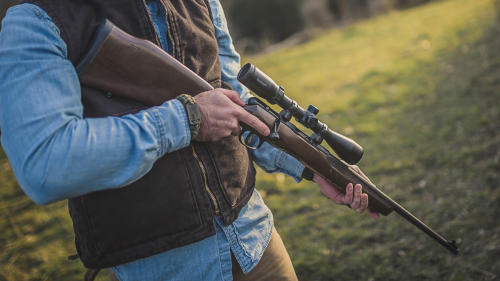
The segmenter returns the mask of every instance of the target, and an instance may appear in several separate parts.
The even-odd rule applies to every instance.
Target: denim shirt
[[[96,191],[122,187],[138,179],[150,170],[154,162],[164,154],[188,146],[190,141],[190,134],[185,110],[178,100],[167,101],[163,105],[122,117],[84,118],[79,81],[73,65],[67,58],[66,44],[60,37],[58,28],[44,11],[35,5],[24,4],[10,8],[3,22],[0,37],[0,124],[2,132],[1,141],[19,183],[26,194],[37,203],[46,204]],[[256,190],[233,224],[225,227],[216,216],[214,223],[217,234],[202,241],[157,255],[115,267],[113,270],[121,280],[232,280],[230,250],[234,253],[244,272],[250,271],[258,262],[269,241],[273,226],[272,215]],[[231,85],[245,101],[251,96],[248,90],[235,80],[240,67],[240,58],[234,49],[222,8],[218,0],[210,0],[218,45],[223,80]],[[283,152],[265,143],[261,149],[249,153],[258,166],[268,173],[281,172],[291,176],[298,182],[304,167],[300,162]],[[147,1],[163,48],[168,52],[170,47],[166,34],[165,10],[156,0]]]

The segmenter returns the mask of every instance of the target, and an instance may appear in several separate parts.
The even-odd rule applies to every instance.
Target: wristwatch
[[[197,136],[200,129],[201,123],[201,116],[198,105],[195,101],[192,96],[185,94],[184,94],[177,97],[175,98],[177,99],[182,103],[186,111],[187,116],[191,135],[191,140],[194,140]]]

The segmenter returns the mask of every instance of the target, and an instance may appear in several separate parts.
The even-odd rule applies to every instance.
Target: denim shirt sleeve
[[[223,81],[231,85],[235,91],[239,93],[241,98],[246,102],[252,96],[247,88],[237,81],[237,75],[240,69],[240,57],[233,46],[231,37],[230,37],[226,18],[219,0],[209,0],[211,7],[214,20],[215,33],[218,43],[221,68]],[[256,164],[266,172],[271,173],[279,172],[284,173],[292,177],[298,182],[300,182],[302,172],[305,166],[296,159],[282,151],[275,148],[267,143],[257,150],[248,150],[250,155]]]
[[[96,191],[124,186],[138,179],[149,171],[156,160],[166,153],[189,145],[190,135],[186,114],[182,105],[178,100],[171,101],[136,114],[122,117],[92,118],[83,118],[83,107],[81,103],[81,89],[75,69],[66,56],[67,50],[57,28],[47,14],[37,6],[30,4],[24,4],[10,8],[3,22],[0,38],[0,109],[1,143],[10,161],[12,169],[25,193],[37,203],[46,204]]]

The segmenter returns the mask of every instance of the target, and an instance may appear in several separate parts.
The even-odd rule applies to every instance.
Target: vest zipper
[[[161,47],[163,50],[162,45],[157,34],[157,32],[155,28],[153,19],[150,13],[149,9],[145,0],[143,0],[143,3],[148,15],[148,17],[153,28],[157,45]]]
[[[199,165],[203,175],[203,179],[206,190],[211,198],[214,205],[215,213],[217,215],[220,213],[216,198],[208,186],[206,172],[205,168],[203,164],[197,154],[195,149],[193,145],[191,145],[192,150],[195,158]],[[166,16],[167,29],[167,33],[172,43],[172,49],[175,58],[175,42],[171,34],[171,30],[169,22],[168,13],[167,7],[163,0],[159,0],[163,6],[165,10]],[[147,9],[147,4],[145,0],[143,0],[144,5],[145,5],[150,22],[154,29],[156,42],[161,48],[162,46],[158,36],[156,29],[154,27],[154,22],[148,8]]]
[[[164,2],[164,0],[160,0],[165,10],[166,16],[165,21],[166,19],[167,28],[167,32],[169,39],[170,37],[170,41],[172,44],[172,54],[175,59],[175,42],[171,34],[171,30],[169,21],[168,10],[166,5]]]
[[[207,182],[206,170],[205,169],[203,164],[197,154],[195,149],[193,145],[191,145],[191,146],[193,153],[193,154],[199,165],[201,169],[203,175],[203,179],[205,187],[207,191],[213,202],[216,216],[218,213],[219,215],[219,210],[217,202],[215,197],[212,192],[209,188]]]

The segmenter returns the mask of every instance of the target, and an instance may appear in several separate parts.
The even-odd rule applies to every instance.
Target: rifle
[[[277,104],[284,109],[279,113],[270,108],[265,102],[257,98],[250,98],[244,109],[258,118],[272,130],[269,136],[261,135],[244,123],[239,142],[251,149],[258,149],[265,141],[293,156],[314,172],[328,181],[336,188],[344,192],[347,183],[362,184],[364,193],[369,196],[369,209],[386,216],[394,211],[454,254],[459,254],[455,241],[447,241],[385,194],[374,185],[363,178],[348,165],[334,156],[320,144],[325,140],[340,158],[351,164],[357,163],[363,155],[363,148],[353,141],[331,130],[315,116],[319,110],[311,104],[306,111],[284,94],[284,88],[278,85],[269,77],[252,64],[246,64],[238,73],[238,80],[252,91],[272,104]],[[134,37],[119,29],[106,19],[97,30],[86,53],[76,67],[81,83],[91,87],[152,106],[157,106],[182,94],[195,95],[202,92],[212,90],[212,86],[150,41]],[[307,128],[315,132],[309,137],[290,122],[292,117]]]

